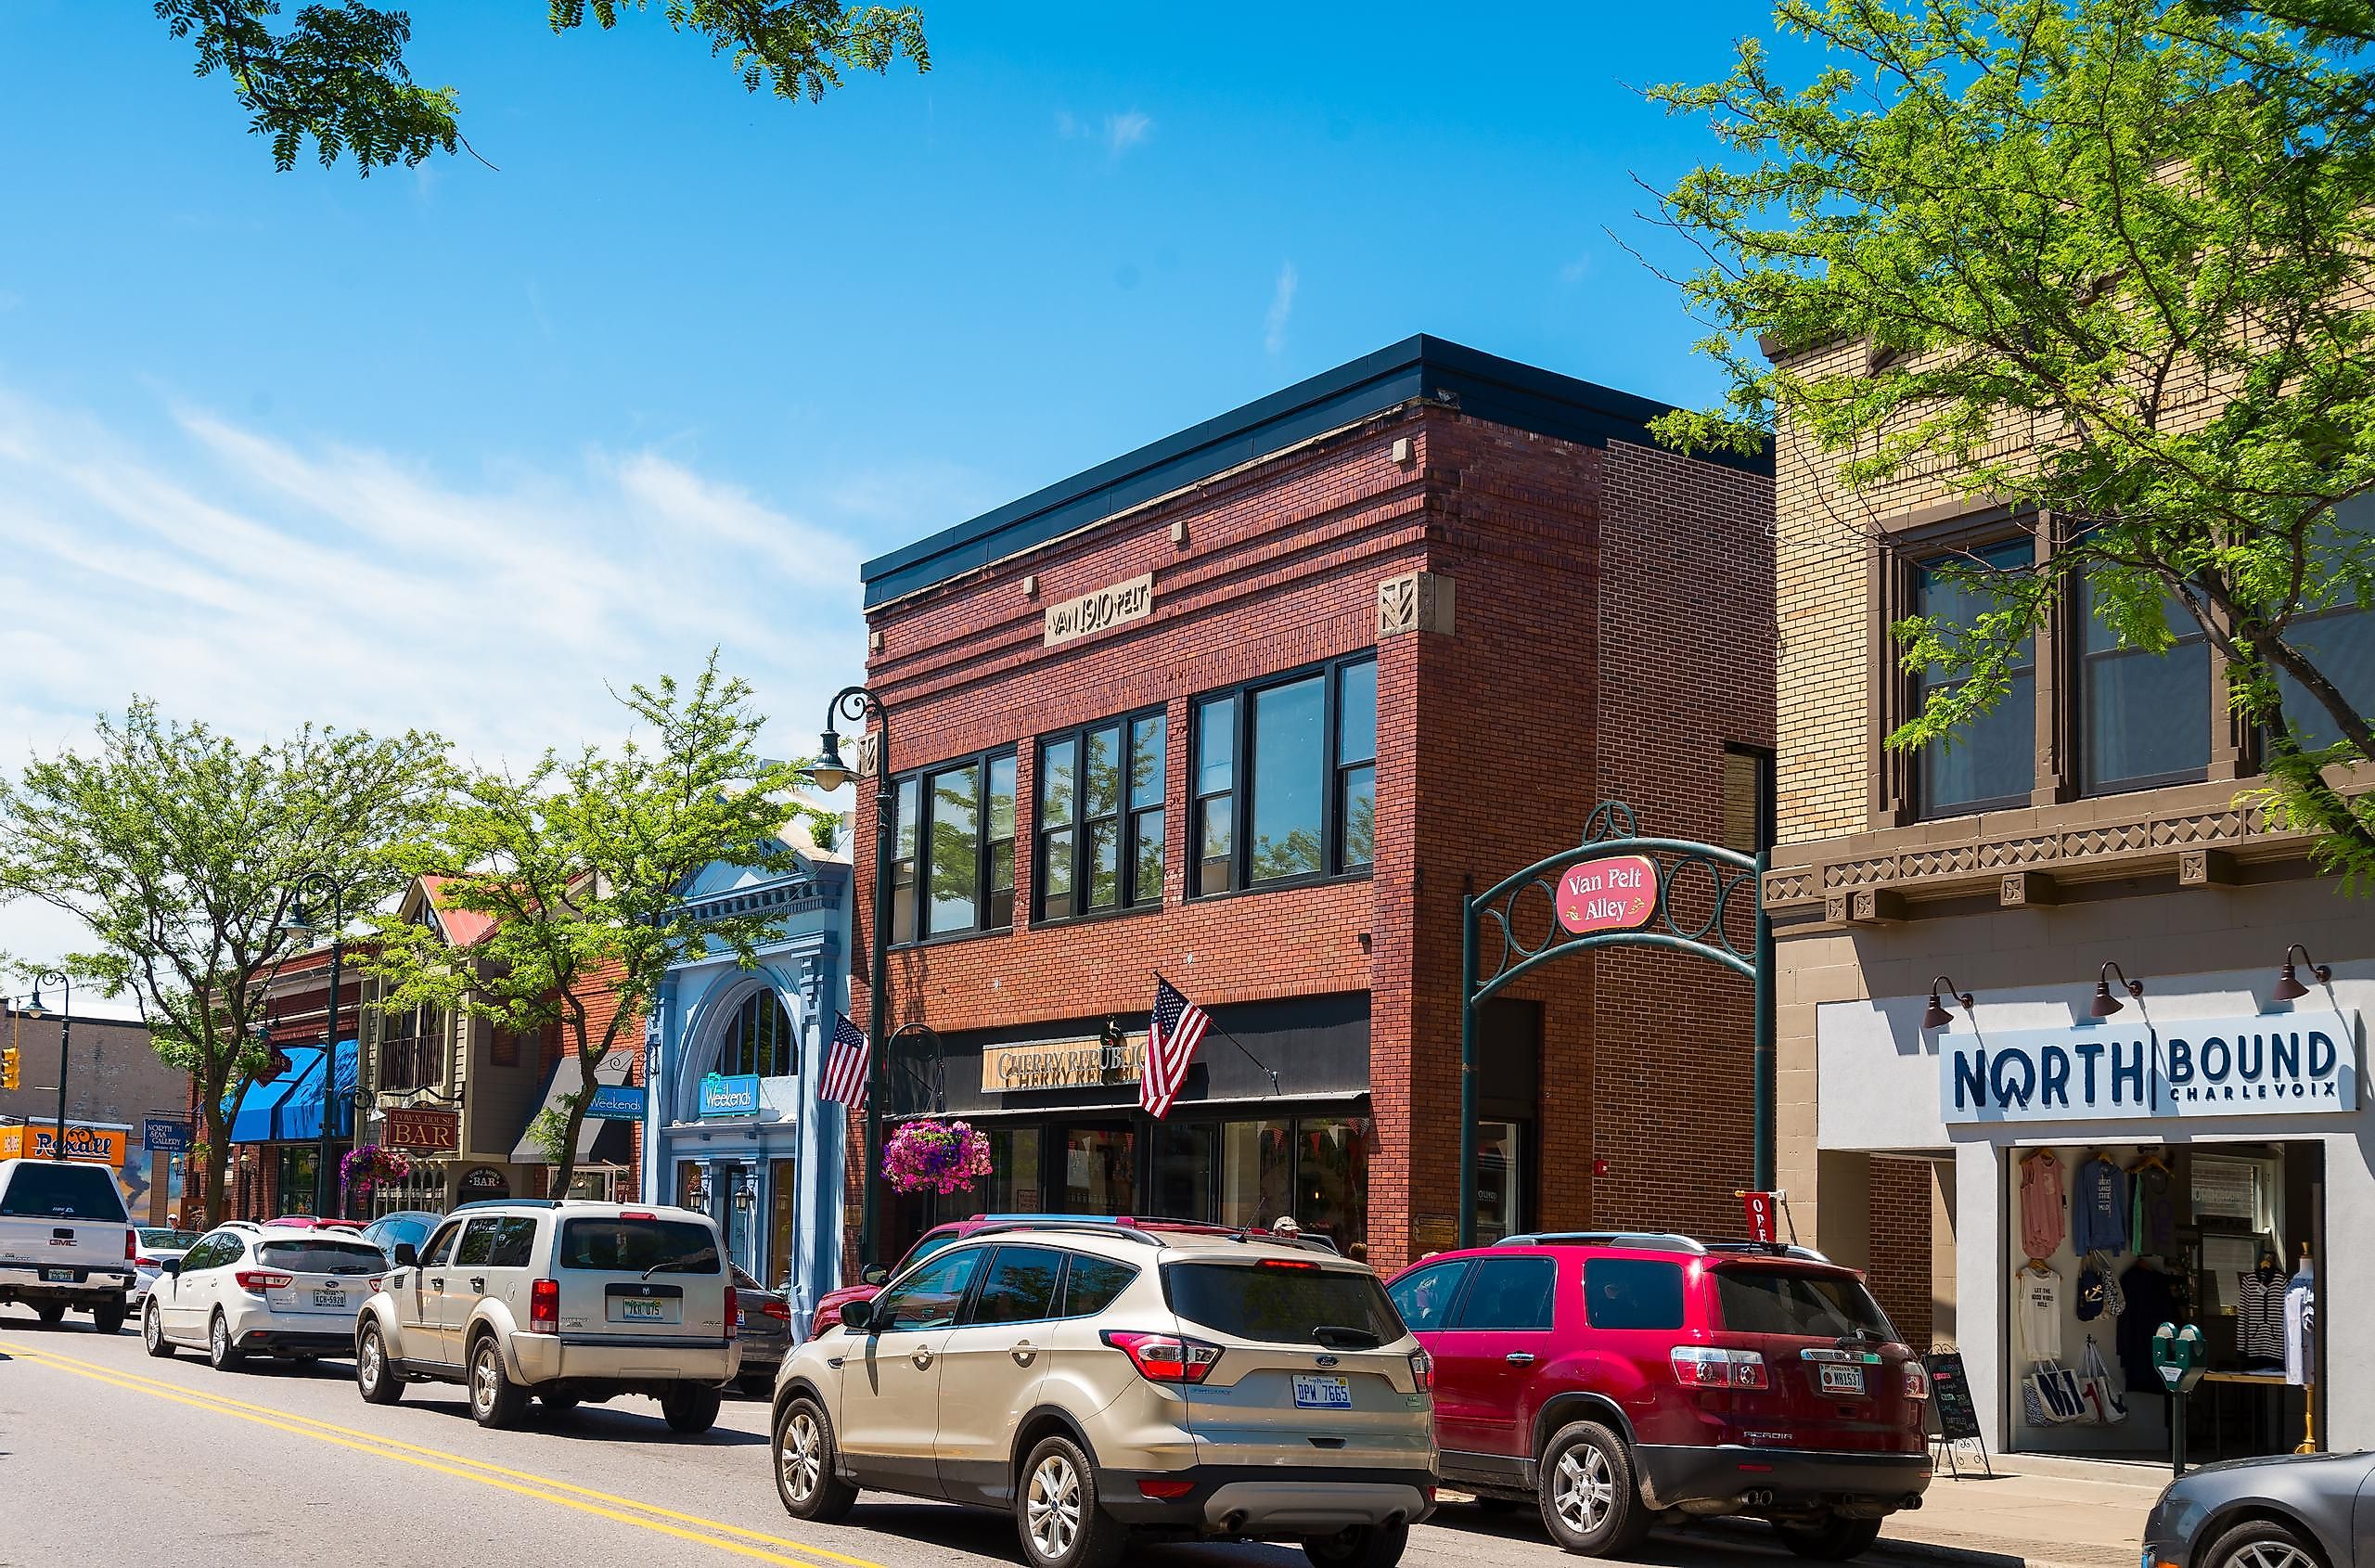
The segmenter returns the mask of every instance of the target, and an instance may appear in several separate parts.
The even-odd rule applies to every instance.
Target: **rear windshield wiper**
[[[1318,1325],[1313,1329],[1311,1336],[1316,1342],[1333,1349],[1376,1349],[1383,1343],[1380,1336],[1373,1330],[1350,1326]]]
[[[679,1258],[661,1261],[642,1272],[641,1279],[648,1281],[653,1273],[664,1271],[684,1270],[689,1271],[704,1260],[700,1258]]]

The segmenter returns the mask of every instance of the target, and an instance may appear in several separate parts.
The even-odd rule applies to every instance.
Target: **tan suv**
[[[554,1410],[635,1393],[657,1398],[673,1431],[696,1434],[714,1424],[724,1386],[738,1372],[738,1303],[712,1220],[697,1211],[564,1200],[514,1200],[462,1204],[417,1250],[399,1242],[392,1269],[363,1305],[354,1327],[357,1386],[369,1403],[394,1404],[407,1381],[464,1382],[475,1420],[493,1428],[516,1423],[532,1394]]]
[[[1033,1222],[985,1227],[913,1266],[872,1300],[844,1306],[842,1325],[802,1345],[777,1382],[773,1430],[779,1495],[796,1518],[835,1521],[869,1487],[1011,1511],[1032,1568],[1106,1568],[1134,1531],[1189,1539],[1292,1539],[1322,1568],[1391,1568],[1434,1497],[1431,1366],[1367,1266],[1258,1233],[1201,1227],[1132,1228]]]

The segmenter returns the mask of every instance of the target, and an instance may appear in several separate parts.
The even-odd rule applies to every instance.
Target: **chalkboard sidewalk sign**
[[[1985,1473],[1992,1478],[1992,1468],[1976,1412],[1964,1363],[1958,1352],[1942,1351],[1920,1357],[1931,1382],[1932,1396],[1928,1403],[1937,1421],[1934,1439],[1945,1448],[1950,1473],[1960,1477],[1955,1451],[1957,1443],[1976,1442]]]

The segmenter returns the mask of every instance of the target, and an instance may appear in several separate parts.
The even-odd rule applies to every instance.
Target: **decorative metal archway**
[[[1754,1185],[1769,1190],[1774,1182],[1775,983],[1771,928],[1760,893],[1768,857],[1696,842],[1639,836],[1634,812],[1624,802],[1610,799],[1593,808],[1579,846],[1555,854],[1462,900],[1462,963],[1460,1246],[1475,1245],[1479,1021],[1482,1004],[1527,972],[1572,954],[1610,946],[1662,949],[1697,955],[1751,980],[1754,992],[1752,1069]],[[1573,872],[1624,857],[1641,857],[1655,867],[1655,897],[1637,914],[1619,915],[1624,924],[1578,932],[1560,919],[1560,890]],[[1531,941],[1520,904],[1537,892],[1542,894],[1541,937]],[[1739,928],[1743,912],[1751,928],[1744,945]]]

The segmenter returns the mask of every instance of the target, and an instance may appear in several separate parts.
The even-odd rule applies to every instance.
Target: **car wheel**
[[[1597,1421],[1577,1421],[1561,1428],[1546,1446],[1541,1459],[1539,1506],[1547,1531],[1563,1549],[1583,1555],[1604,1556],[1631,1549],[1646,1536],[1654,1519],[1639,1497],[1629,1451],[1621,1436]]]
[[[152,1302],[144,1312],[142,1329],[145,1348],[150,1356],[158,1358],[172,1358],[176,1348],[163,1333],[160,1309]]]
[[[1796,1556],[1821,1561],[1844,1561],[1859,1555],[1875,1542],[1880,1533],[1880,1520],[1842,1518],[1832,1515],[1811,1526],[1777,1522],[1775,1527],[1784,1545]],[[2271,1563],[2258,1568],[2277,1568]]]
[[[774,1438],[777,1459],[777,1481],[779,1497],[790,1515],[804,1521],[831,1523],[845,1518],[857,1498],[859,1488],[836,1475],[837,1451],[829,1420],[815,1399],[803,1395],[790,1402],[777,1419]]]
[[[1015,1505],[1018,1532],[1026,1560],[1036,1568],[1110,1568],[1120,1556],[1127,1533],[1121,1523],[1103,1513],[1097,1497],[1095,1475],[1083,1450],[1069,1437],[1056,1434],[1038,1443],[1025,1461]]]
[[[403,1396],[403,1382],[387,1356],[382,1331],[375,1322],[365,1327],[359,1338],[356,1355],[356,1376],[359,1392],[367,1403],[383,1406],[396,1404]]]
[[[109,1305],[95,1308],[92,1313],[95,1330],[101,1335],[112,1335],[121,1331],[127,1315],[127,1309],[122,1304],[118,1303]]]
[[[208,1359],[211,1366],[218,1371],[232,1371],[245,1361],[245,1354],[234,1343],[225,1316],[218,1310],[211,1318],[208,1343]]]
[[[469,1385],[471,1411],[475,1420],[483,1427],[500,1429],[517,1425],[527,1399],[525,1392],[508,1379],[498,1343],[492,1333],[481,1335],[473,1347],[469,1364]]]
[[[1302,1543],[1307,1559],[1317,1568],[1394,1568],[1404,1555],[1408,1540],[1408,1524],[1354,1526],[1330,1536],[1308,1539]]]
[[[2203,1568],[2322,1568],[2317,1553],[2301,1536],[2282,1524],[2268,1521],[2254,1521],[2239,1525],[2220,1536],[2199,1560]]]
[[[44,1304],[35,1306],[39,1322],[44,1329],[55,1329],[62,1323],[66,1311],[64,1305]]]
[[[722,1406],[722,1394],[718,1389],[696,1384],[679,1384],[662,1396],[661,1402],[664,1419],[672,1431],[687,1435],[704,1433],[714,1424]]]

